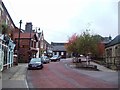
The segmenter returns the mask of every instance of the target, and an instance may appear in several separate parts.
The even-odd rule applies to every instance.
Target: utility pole
[[[18,64],[20,57],[20,50],[19,52],[20,48],[20,37],[21,27],[22,21],[21,19],[19,23],[20,23],[19,33],[18,36],[18,45],[17,58],[17,64]]]

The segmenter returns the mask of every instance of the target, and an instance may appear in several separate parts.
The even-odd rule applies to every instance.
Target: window
[[[59,52],[57,52],[57,55],[59,55]]]
[[[118,45],[118,51],[117,49],[118,52],[118,56],[120,56],[120,45]]]
[[[33,41],[31,41],[31,45],[29,46],[33,47]]]
[[[118,47],[116,45],[115,50],[115,56],[117,56],[118,51]]]
[[[6,25],[8,25],[8,19],[6,17]]]
[[[110,48],[109,51],[109,55],[112,56],[112,48]]]
[[[61,55],[64,55],[64,52],[61,52]]]
[[[0,8],[0,19],[1,21],[2,14],[2,10]]]
[[[41,42],[41,48],[43,48],[43,42]]]
[[[22,48],[29,48],[29,45],[23,45]]]
[[[34,42],[34,48],[36,48],[36,42]]]
[[[115,47],[115,54],[116,56],[120,56],[120,46],[119,45]]]
[[[9,23],[9,19],[7,15],[6,17],[6,25],[10,24]]]
[[[2,44],[0,40],[0,50],[2,50]]]

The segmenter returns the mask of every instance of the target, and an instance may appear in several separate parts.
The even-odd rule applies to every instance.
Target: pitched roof
[[[51,42],[51,45],[55,46],[58,45],[64,46],[66,43],[63,43]]]
[[[120,44],[120,35],[119,35],[115,37],[111,42],[107,43],[105,47],[109,47],[117,44]]]
[[[65,47],[60,45],[56,46],[53,46],[52,50],[55,51],[66,51]]]
[[[12,24],[13,24],[14,27],[16,27],[8,11],[3,2],[2,1],[2,6],[7,14],[9,18],[10,19]]]
[[[66,51],[65,46],[63,46],[67,43],[63,43],[51,42],[52,50],[55,51]]]

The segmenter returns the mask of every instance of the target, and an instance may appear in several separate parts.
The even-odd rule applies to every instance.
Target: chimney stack
[[[32,32],[32,24],[33,23],[30,22],[26,23],[25,27],[25,31],[28,32]]]

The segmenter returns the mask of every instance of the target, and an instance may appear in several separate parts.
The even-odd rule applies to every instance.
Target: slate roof
[[[117,36],[110,42],[105,45],[105,47],[108,47],[113,46],[117,44],[120,44],[120,35]]]
[[[52,47],[52,51],[66,51],[65,46],[64,48],[65,43],[61,43],[51,42]]]
[[[61,45],[57,45],[59,46],[53,46],[52,50],[55,51],[66,51],[65,47]]]
[[[55,46],[56,45],[64,46],[66,43],[63,43],[51,42],[51,45]]]
[[[16,27],[8,11],[3,2],[2,1],[2,6],[7,14],[10,20],[14,27]]]

